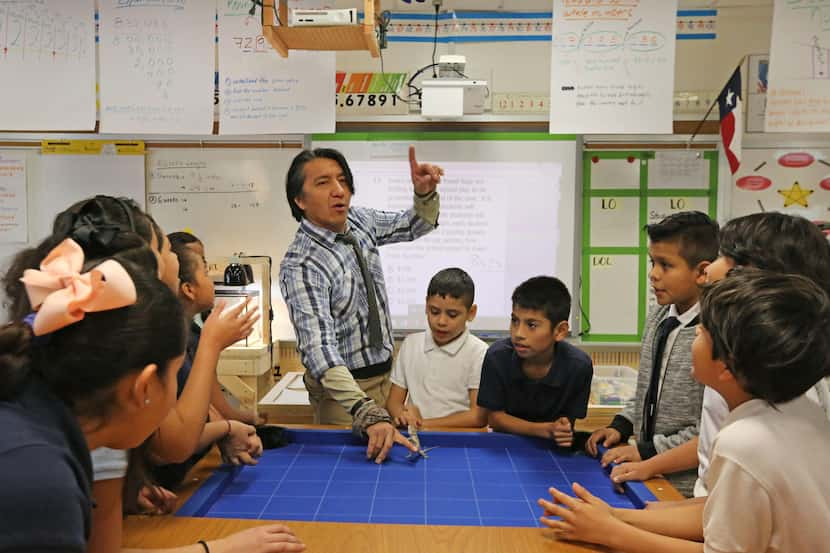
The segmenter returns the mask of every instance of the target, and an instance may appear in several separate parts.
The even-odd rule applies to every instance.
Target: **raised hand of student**
[[[612,428],[602,428],[593,432],[586,442],[585,450],[592,456],[595,457],[598,455],[597,443],[601,443],[606,448],[611,447],[619,443],[622,437],[619,431]]]
[[[209,343],[222,350],[243,339],[250,335],[255,323],[260,319],[259,311],[250,307],[250,298],[228,310],[224,301],[219,300],[203,326],[200,343]]]
[[[413,405],[407,405],[404,409],[395,419],[395,425],[398,427],[402,427],[415,426],[419,428],[423,425],[423,418],[417,406]]]
[[[643,481],[651,478],[656,475],[648,461],[638,461],[634,462],[625,462],[613,468],[610,476],[611,480],[616,483],[622,483],[628,481]]]
[[[224,538],[207,542],[211,553],[279,553],[300,552],[305,550],[305,546],[287,526],[280,524],[261,526],[242,531]]]
[[[435,190],[444,173],[443,169],[439,166],[425,163],[419,164],[416,159],[414,146],[410,145],[409,150],[409,158],[412,182],[414,187],[414,192],[420,196],[424,196]]]
[[[601,544],[606,544],[606,540],[615,534],[620,525],[625,524],[614,516],[612,508],[606,503],[588,492],[585,488],[575,482],[572,486],[575,497],[570,496],[554,488],[549,489],[553,501],[539,499],[538,503],[544,510],[544,514],[540,521],[546,526],[552,529],[558,538]],[[561,517],[561,520],[553,520],[551,516]]]
[[[604,467],[612,463],[618,464],[623,463],[640,461],[642,460],[637,447],[630,445],[625,445],[610,449],[604,454],[601,460],[601,465]]]

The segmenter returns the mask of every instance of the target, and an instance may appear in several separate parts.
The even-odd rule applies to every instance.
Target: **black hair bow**
[[[117,235],[122,229],[119,224],[105,223],[98,218],[88,214],[78,216],[72,231],[71,237],[82,246],[95,246],[103,248],[108,248]]]

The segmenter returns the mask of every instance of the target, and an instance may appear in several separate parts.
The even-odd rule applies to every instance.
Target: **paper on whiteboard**
[[[776,0],[774,6],[765,125],[766,132],[830,132],[830,0]]]
[[[594,2],[574,0],[553,0],[553,35],[552,46],[550,133],[673,133],[672,121],[677,0],[629,0]]]
[[[0,50],[3,54],[0,70],[0,81],[5,84],[0,90],[0,127],[7,130],[93,130],[95,125],[95,61],[94,0],[0,1]]]
[[[282,58],[262,35],[262,26],[258,15],[252,17],[248,12],[249,6],[239,6],[240,2],[224,1],[220,3],[219,22],[219,134],[326,133],[335,131],[335,88],[336,84],[335,53],[291,50],[288,58]]]
[[[125,2],[118,0],[102,0],[100,9],[101,132],[127,133],[211,134],[213,126],[213,114],[215,67],[215,4],[201,0],[143,0],[139,2]]]
[[[28,235],[27,210],[26,165],[24,156],[19,152],[0,152],[0,243],[25,243]]]
[[[710,163],[701,152],[679,150],[677,151],[658,151],[648,165],[648,187],[652,189],[666,188],[671,189],[709,189],[709,173]]]

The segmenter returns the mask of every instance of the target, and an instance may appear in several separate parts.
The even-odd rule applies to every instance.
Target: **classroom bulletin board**
[[[718,155],[716,151],[669,150],[599,151],[585,150],[583,154],[583,209],[581,291],[582,337],[585,342],[639,342],[648,313],[657,305],[648,283],[649,261],[645,225],[657,222],[671,213],[692,210],[704,211],[714,218],[717,212]]]

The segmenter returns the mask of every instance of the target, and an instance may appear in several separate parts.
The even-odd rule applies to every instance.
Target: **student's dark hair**
[[[695,268],[701,261],[714,261],[718,255],[718,224],[702,211],[685,211],[669,215],[657,223],[649,224],[644,227],[651,242],[678,242],[679,252],[690,268]]]
[[[702,290],[700,322],[712,337],[713,358],[724,362],[746,392],[770,403],[786,402],[800,396],[821,379],[830,375],[830,301],[826,292],[811,280],[799,275],[778,273],[751,268],[739,268],[732,271],[728,277]]]
[[[179,275],[180,285],[186,283],[193,283],[199,270],[199,262],[203,259],[201,255],[186,244],[179,241],[174,242],[171,238],[171,250],[177,255],[179,263]]]
[[[167,235],[172,247],[179,245],[198,244],[202,244],[201,240],[197,237],[191,233],[184,231],[177,231]]]
[[[777,212],[753,213],[730,220],[722,228],[720,234],[720,254],[730,258],[739,266],[750,266],[775,272],[798,274],[813,280],[830,295],[830,244],[817,225],[802,217]]]
[[[569,319],[571,304],[571,296],[565,284],[555,277],[543,276],[538,276],[529,279],[519,285],[514,291],[511,298],[514,306],[526,309],[531,309],[543,312],[554,326]]]
[[[302,194],[305,173],[304,168],[307,163],[315,159],[322,158],[330,159],[338,163],[342,170],[347,186],[353,195],[355,191],[353,175],[343,154],[337,150],[329,148],[319,148],[311,150],[305,149],[294,158],[288,171],[286,179],[286,196],[293,216],[299,223],[303,216],[303,210],[298,207],[294,200]]]
[[[26,323],[12,322],[0,330],[0,399],[13,398],[31,373],[39,374],[51,391],[72,409],[76,414],[103,420],[108,416],[112,405],[115,385],[121,378],[150,364],[157,364],[159,377],[163,377],[169,361],[183,352],[186,331],[182,307],[172,292],[153,274],[117,254],[111,258],[122,264],[134,282],[137,294],[137,303],[123,308],[85,314],[83,319],[38,339],[33,344],[31,331]],[[100,261],[85,264],[84,272],[94,268]]]
[[[55,217],[51,235],[40,242],[37,246],[20,251],[13,259],[3,279],[3,285],[8,304],[8,314],[11,320],[21,320],[32,310],[20,279],[26,269],[36,269],[47,255],[66,238],[71,238],[81,246],[87,261],[104,258],[121,251],[125,258],[147,268],[152,272],[157,272],[157,261],[154,254],[147,247],[153,236],[160,240],[156,232],[157,224],[131,199],[99,195],[73,204]]]
[[[427,292],[427,298],[434,296],[450,296],[463,302],[468,309],[472,306],[475,300],[475,286],[473,280],[467,272],[459,268],[448,268],[440,271],[433,276],[428,285]]]

